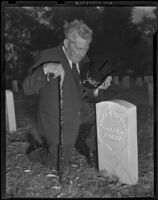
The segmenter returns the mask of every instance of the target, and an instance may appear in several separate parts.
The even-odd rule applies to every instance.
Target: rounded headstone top
[[[5,90],[5,93],[8,94],[12,94],[12,91],[10,90]]]
[[[118,99],[112,99],[114,100],[107,101],[103,101],[96,104],[97,105],[104,105],[104,104],[108,105],[117,104],[118,105],[129,109],[130,108],[134,108],[137,106],[127,101]]]

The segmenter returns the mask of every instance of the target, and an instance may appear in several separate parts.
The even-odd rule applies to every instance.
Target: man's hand
[[[108,76],[105,80],[98,88],[99,89],[106,89],[111,85],[112,77],[110,76]]]
[[[106,89],[111,85],[112,77],[110,76],[108,76],[102,84],[94,90],[93,90],[95,98],[96,97],[98,96],[99,89]]]
[[[59,76],[61,76],[61,78],[62,82],[63,82],[65,74],[64,70],[61,63],[46,63],[43,65],[44,71],[44,73],[48,75],[51,73],[54,74],[54,79]]]

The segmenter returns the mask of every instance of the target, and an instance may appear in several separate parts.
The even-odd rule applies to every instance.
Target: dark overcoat
[[[38,130],[39,134],[47,138],[50,143],[59,144],[59,93],[58,80],[51,77],[49,83],[46,79],[43,68],[43,63],[50,62],[60,62],[65,72],[65,77],[63,83],[63,99],[64,121],[64,143],[66,144],[75,143],[80,123],[81,96],[81,89],[76,86],[70,66],[68,61],[62,48],[62,45],[51,49],[45,50],[38,56],[34,65],[32,66],[28,76],[24,79],[23,86],[24,92],[26,95],[39,94],[38,117]],[[87,62],[89,59],[85,58],[82,63]]]

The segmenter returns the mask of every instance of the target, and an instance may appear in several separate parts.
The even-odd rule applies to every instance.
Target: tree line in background
[[[15,79],[22,80],[26,74],[29,68],[33,63],[34,57],[43,49],[50,48],[57,45],[62,42],[64,38],[63,31],[63,25],[68,22],[74,19],[82,19],[93,31],[93,40],[89,51],[88,56],[94,60],[102,56],[109,58],[112,64],[116,66],[123,75],[130,70],[137,74],[152,74],[153,58],[153,35],[157,30],[157,25],[156,21],[158,18],[157,14],[158,9],[154,10],[156,18],[148,18],[144,17],[142,21],[136,24],[132,22],[133,7],[4,7],[4,28],[5,50],[5,66],[7,79]]]

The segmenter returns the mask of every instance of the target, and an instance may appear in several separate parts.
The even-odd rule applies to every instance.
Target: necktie
[[[86,91],[80,81],[79,73],[77,69],[77,67],[75,63],[72,63],[72,71],[73,77],[77,87],[78,87],[80,95],[81,98],[85,96],[86,92],[85,94]]]
[[[80,88],[80,81],[79,74],[77,70],[76,65],[75,63],[72,63],[72,71],[75,82],[78,88],[79,86]]]

